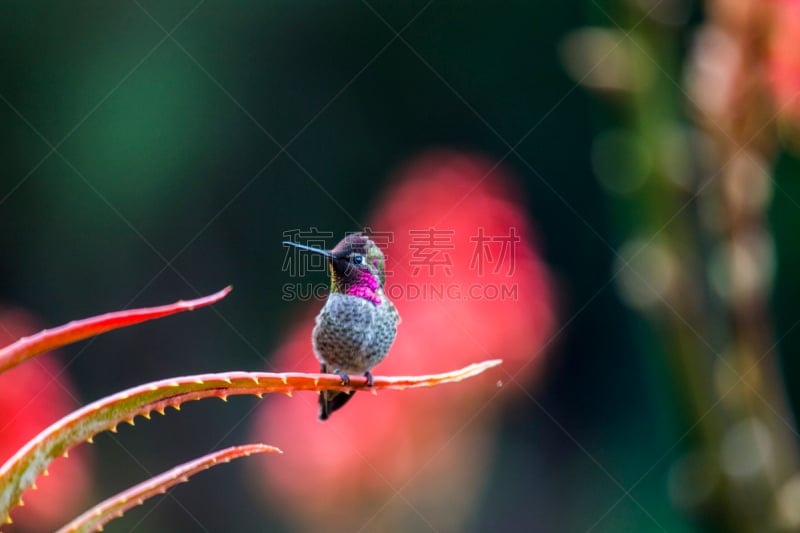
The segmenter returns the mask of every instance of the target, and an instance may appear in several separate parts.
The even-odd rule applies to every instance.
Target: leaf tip
[[[277,447],[269,445],[262,444],[260,452],[261,451],[273,453],[284,454],[283,450]]]

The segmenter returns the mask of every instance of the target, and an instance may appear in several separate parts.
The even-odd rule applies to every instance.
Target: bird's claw
[[[336,369],[332,372],[337,375],[341,378],[342,382],[342,385],[348,385],[350,381],[350,377],[344,372],[339,369]]]
[[[342,381],[342,385],[348,385],[350,382],[350,378],[348,374],[339,369],[334,369],[332,373],[338,375]],[[368,371],[363,374],[367,380],[367,387],[374,387],[374,379],[371,373]]]

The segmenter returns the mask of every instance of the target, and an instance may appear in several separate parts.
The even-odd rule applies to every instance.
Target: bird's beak
[[[313,247],[290,241],[283,241],[284,245],[292,246],[301,249],[322,255],[330,259],[334,259],[335,258],[331,252],[323,249]]]

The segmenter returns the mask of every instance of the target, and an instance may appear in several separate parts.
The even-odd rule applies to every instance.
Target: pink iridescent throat
[[[378,279],[368,272],[360,271],[358,279],[344,288],[344,294],[359,297],[367,300],[376,305],[380,305],[381,301],[377,293],[380,286]]]

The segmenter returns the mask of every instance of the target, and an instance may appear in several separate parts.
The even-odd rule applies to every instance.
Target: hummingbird
[[[385,279],[385,255],[374,242],[362,233],[355,233],[346,236],[330,251],[289,241],[282,243],[326,257],[330,279],[330,291],[326,301],[317,317],[312,334],[312,348],[321,366],[321,373],[332,373],[340,376],[344,385],[350,382],[349,374],[363,374],[371,387],[373,382],[371,370],[384,359],[394,341],[400,317],[395,307],[383,290]],[[319,398],[319,420],[323,421],[349,401],[356,392],[321,391]]]

